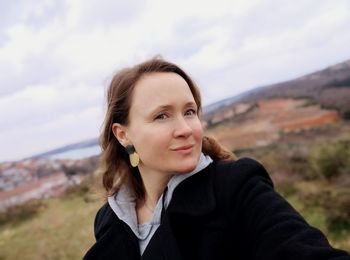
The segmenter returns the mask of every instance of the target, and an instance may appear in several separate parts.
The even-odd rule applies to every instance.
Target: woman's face
[[[126,129],[126,136],[134,146],[140,158],[139,170],[150,171],[163,172],[172,174],[177,173],[183,173],[191,171],[196,167],[201,152],[202,144],[202,127],[198,115],[198,109],[192,94],[188,85],[182,77],[175,73],[161,73],[146,74],[137,83],[134,90],[129,115],[129,123]]]

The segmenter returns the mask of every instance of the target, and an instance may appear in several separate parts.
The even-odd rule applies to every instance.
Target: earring
[[[133,167],[137,167],[139,163],[139,156],[136,151],[134,146],[132,145],[127,145],[125,148],[127,153],[129,154],[129,159],[132,166]]]

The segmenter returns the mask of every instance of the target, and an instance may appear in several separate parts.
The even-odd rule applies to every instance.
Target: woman
[[[233,154],[225,150],[213,140],[204,136],[200,120],[201,102],[199,91],[190,77],[176,65],[159,58],[155,58],[130,68],[124,69],[115,75],[108,90],[107,112],[101,137],[102,155],[99,170],[103,177],[103,183],[108,200],[97,213],[94,225],[96,242],[85,255],[84,259],[296,259],[350,259],[346,252],[332,248],[320,231],[308,225],[302,217],[280,196],[274,191],[272,182],[265,170],[258,162],[248,158],[236,160]]]

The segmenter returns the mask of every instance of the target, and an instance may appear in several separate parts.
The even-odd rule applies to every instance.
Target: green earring
[[[130,165],[131,163],[132,167],[137,167],[139,163],[139,156],[136,151],[134,146],[132,145],[128,145],[125,147],[126,151],[129,155]]]

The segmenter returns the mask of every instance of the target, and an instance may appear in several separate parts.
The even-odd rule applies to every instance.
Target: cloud
[[[30,1],[20,0],[15,2],[8,1],[0,4],[0,80],[0,141],[3,145],[0,151],[0,160],[16,158],[57,146],[95,136],[103,116],[103,99],[106,85],[115,71],[125,66],[129,66],[158,54],[177,63],[192,75],[200,87],[205,104],[240,93],[251,88],[296,77],[350,58],[350,26],[350,4],[348,0],[322,1],[309,0],[296,4],[289,1],[232,0],[206,1],[165,1],[159,0],[137,1],[88,0],[60,1],[48,0]],[[13,146],[20,139],[21,150]]]
[[[63,14],[65,5],[65,1],[43,0],[32,1],[22,0],[18,0],[14,1],[2,1],[1,4],[0,15],[2,19],[0,21],[0,30],[6,29],[6,28],[15,24],[25,24],[31,27],[39,28],[46,24],[51,22],[59,16]]]
[[[103,89],[96,88],[83,85],[61,89],[55,86],[50,86],[36,85],[34,86],[29,86],[23,90],[19,91],[0,100],[0,120],[2,123],[0,126],[0,135],[5,136],[2,132],[15,130],[15,128],[25,128],[29,125],[36,126],[47,122],[54,121],[63,115],[81,111],[90,107],[99,104],[102,110]]]
[[[145,1],[130,0],[128,1],[106,1],[84,0],[67,1],[67,6],[66,21],[68,26],[80,31],[88,32],[97,28],[108,28],[119,26],[128,26],[138,18],[144,7]]]

